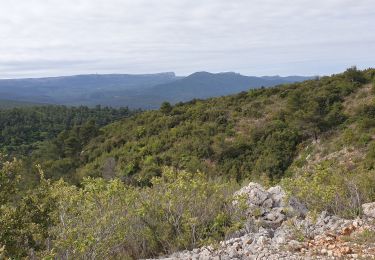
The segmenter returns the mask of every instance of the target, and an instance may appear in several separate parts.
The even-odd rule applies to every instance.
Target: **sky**
[[[186,75],[198,71],[223,72],[232,71],[248,75],[327,75],[340,72],[353,65],[360,68],[375,67],[375,0],[200,0],[16,0],[0,0],[0,78],[38,77],[95,73],[124,73],[137,74],[173,71],[180,75]]]

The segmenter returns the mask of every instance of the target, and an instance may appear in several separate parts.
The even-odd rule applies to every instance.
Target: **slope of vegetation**
[[[82,167],[76,172],[80,177],[85,176],[99,177],[105,175],[115,176],[134,184],[147,185],[151,178],[160,175],[162,167],[166,165],[194,172],[200,170],[211,176],[221,176],[239,181],[246,178],[259,179],[266,181],[276,181],[286,174],[288,168],[299,153],[305,142],[317,142],[331,133],[337,132],[341,133],[346,126],[361,122],[371,124],[371,112],[353,111],[351,115],[345,111],[344,107],[352,96],[363,88],[373,78],[373,69],[362,73],[353,68],[342,74],[268,89],[252,90],[231,96],[206,100],[196,100],[171,107],[166,102],[159,111],[149,111],[110,125],[102,129],[103,133],[89,143],[81,155]],[[371,110],[371,104],[365,110]]]
[[[174,106],[164,102],[160,110],[139,113],[100,128],[89,119],[45,139],[38,139],[38,145],[31,148],[28,156],[18,160],[0,159],[0,257],[76,259],[128,259],[152,257],[215,242],[243,226],[245,208],[232,206],[232,194],[244,181],[251,180],[266,184],[280,183],[292,195],[308,206],[312,213],[323,210],[348,217],[361,215],[360,204],[375,200],[375,108],[374,97],[375,69],[359,71],[354,67],[341,74],[267,89],[252,90],[231,96],[181,103]],[[30,176],[35,176],[32,186],[28,182]]]

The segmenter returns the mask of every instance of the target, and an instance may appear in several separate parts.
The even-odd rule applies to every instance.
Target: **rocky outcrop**
[[[308,218],[302,221],[295,218],[290,219],[274,230],[265,228],[260,228],[257,232],[246,234],[240,237],[222,241],[217,247],[209,246],[195,249],[191,251],[185,251],[176,253],[164,259],[174,260],[181,259],[201,260],[260,259],[268,260],[291,259],[375,259],[375,247],[374,243],[366,245],[358,243],[355,238],[366,232],[375,232],[374,225],[370,223],[360,220],[345,220],[332,216],[328,216],[324,211],[315,222]]]
[[[234,205],[245,203],[248,207],[247,212],[249,221],[247,228],[236,234],[236,236],[221,242],[217,245],[207,246],[189,251],[178,252],[164,259],[172,260],[179,259],[204,260],[255,259],[327,259],[375,259],[375,226],[372,218],[375,203],[363,204],[363,210],[367,218],[354,220],[346,220],[323,212],[315,219],[307,216],[307,209],[295,199],[287,197],[282,188],[278,186],[265,190],[260,184],[251,183],[237,192],[236,191]],[[363,239],[368,239],[368,243]]]
[[[304,217],[307,213],[307,209],[304,205],[300,203],[294,198],[288,198],[286,194],[280,186],[272,187],[266,190],[259,184],[255,183],[251,183],[235,193],[235,200],[234,204],[246,203],[248,219],[256,224],[260,224],[265,227],[265,226],[275,228],[279,226],[287,219],[293,216]]]
[[[362,205],[363,213],[366,217],[373,218],[375,218],[375,202],[371,203],[367,203]]]

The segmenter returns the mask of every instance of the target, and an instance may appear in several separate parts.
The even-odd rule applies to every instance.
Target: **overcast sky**
[[[197,71],[209,71],[214,72],[233,71],[248,75],[321,75],[339,72],[352,65],[362,68],[375,66],[375,0],[367,0],[192,0],[0,0],[0,78],[53,76],[89,73],[148,73],[168,71],[174,71],[179,75],[185,75]]]

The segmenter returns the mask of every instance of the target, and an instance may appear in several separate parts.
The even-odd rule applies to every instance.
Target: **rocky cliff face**
[[[350,220],[342,219],[336,216],[331,216],[324,212],[315,217],[308,215],[307,209],[300,203],[292,198],[288,198],[282,188],[278,186],[265,190],[260,184],[251,183],[237,192],[234,204],[247,203],[247,222],[243,230],[236,233],[233,237],[221,242],[217,245],[207,246],[189,251],[179,252],[162,259],[228,260],[233,259],[361,259],[375,259],[375,203],[363,204],[363,215],[362,219]]]

